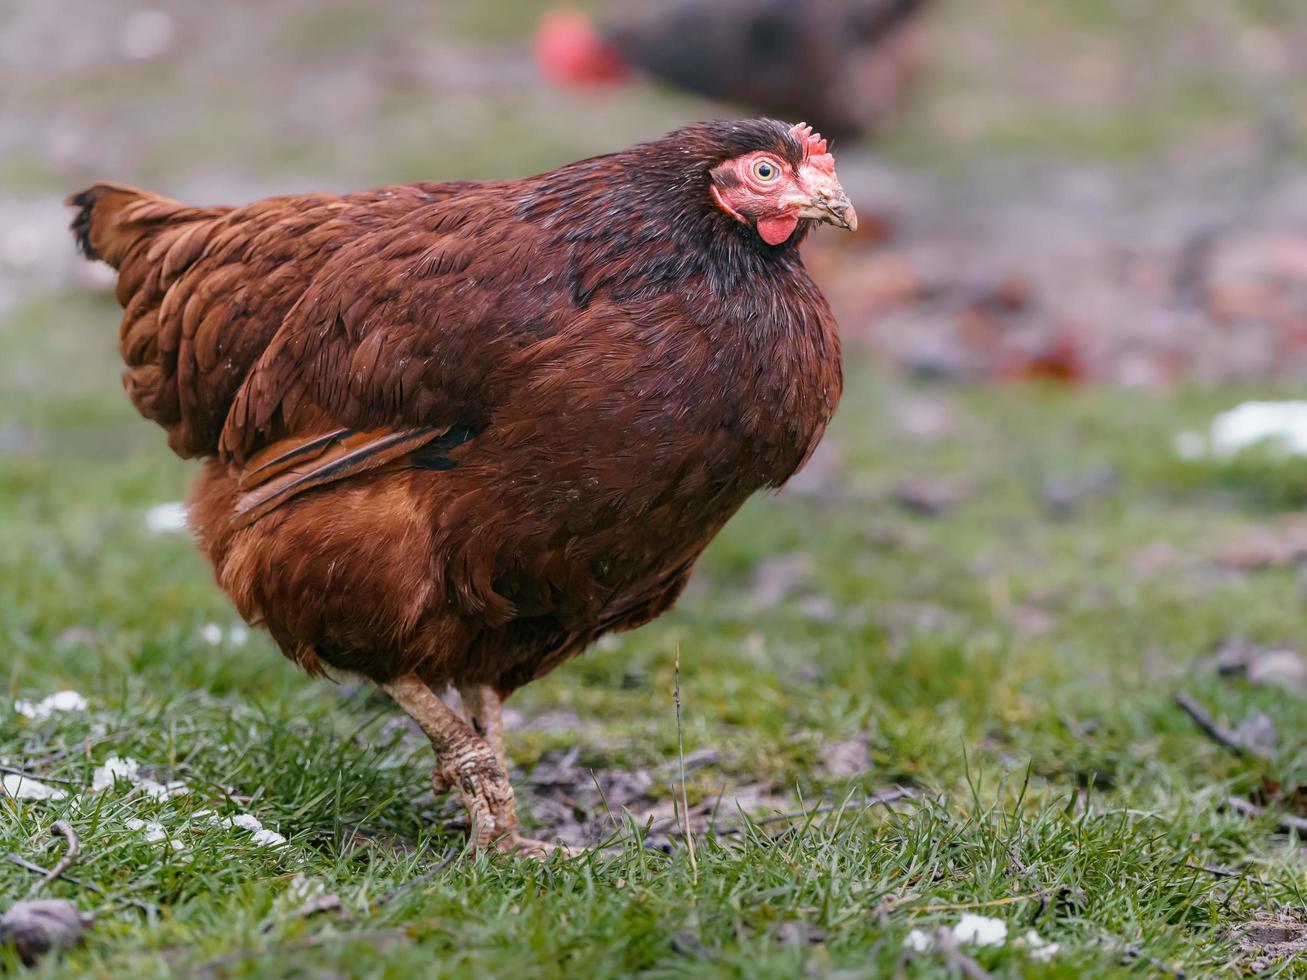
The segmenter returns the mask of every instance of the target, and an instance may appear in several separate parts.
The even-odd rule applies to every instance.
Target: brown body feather
[[[763,144],[795,157],[801,152],[778,123],[691,126],[664,139],[518,182],[406,185],[349,196],[280,197],[239,208],[193,208],[141,191],[101,183],[76,196],[74,229],[86,253],[118,267],[126,388],[142,414],[164,426],[176,453],[208,459],[191,496],[193,525],[222,585],[247,620],[265,623],[286,653],[312,672],[327,665],[384,681],[411,672],[430,682],[486,682],[505,694],[578,652],[603,632],[640,625],[672,605],[702,549],[752,492],[782,483],[808,458],[834,409],[841,387],[839,344],[830,310],[802,267],[796,248],[807,222],[781,247],[766,246],[710,203],[704,175],[710,163]]]

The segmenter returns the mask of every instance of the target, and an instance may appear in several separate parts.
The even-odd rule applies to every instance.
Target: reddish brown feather
[[[242,491],[235,504],[233,526],[237,528],[248,526],[267,513],[301,493],[354,477],[396,463],[403,464],[406,456],[416,451],[440,434],[440,430],[426,428],[410,431],[378,430],[360,433],[338,430],[324,437],[316,437],[309,440],[289,439],[272,445],[264,451],[276,454],[256,470],[246,469],[238,483]]]
[[[247,461],[238,485],[242,492],[248,491],[291,468],[315,460],[333,444],[350,433],[348,429],[338,428],[329,432],[317,435],[287,438],[262,449]]]
[[[608,630],[632,628],[672,605],[701,550],[752,492],[785,482],[815,447],[840,395],[841,373],[836,324],[796,252],[807,225],[781,246],[770,247],[710,203],[707,174],[720,161],[761,148],[798,160],[806,147],[783,123],[747,121],[693,126],[649,144],[521,181],[408,185],[349,195],[274,198],[241,208],[195,208],[118,185],[98,185],[74,197],[76,234],[87,252],[118,267],[126,389],[141,413],[165,426],[175,452],[209,460],[192,496],[192,521],[221,585],[249,621],[265,623],[286,653],[311,672],[330,666],[384,680],[399,674],[490,683],[507,692],[552,668]]]

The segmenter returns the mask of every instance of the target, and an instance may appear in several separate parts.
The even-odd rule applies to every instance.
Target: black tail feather
[[[99,198],[102,187],[96,186],[73,195],[66,199],[65,204],[78,209],[70,225],[79,251],[88,259],[97,260],[102,258],[90,241],[94,207]]]

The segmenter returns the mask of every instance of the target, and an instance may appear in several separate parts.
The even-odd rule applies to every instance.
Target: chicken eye
[[[773,162],[764,159],[754,163],[752,170],[754,176],[759,180],[763,182],[769,182],[775,179],[779,174],[779,169]]]

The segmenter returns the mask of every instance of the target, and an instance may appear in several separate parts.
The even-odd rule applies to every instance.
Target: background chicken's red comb
[[[828,153],[828,142],[818,133],[814,132],[813,128],[805,122],[801,122],[791,128],[789,133],[805,145],[805,159],[810,156],[821,155]]]

